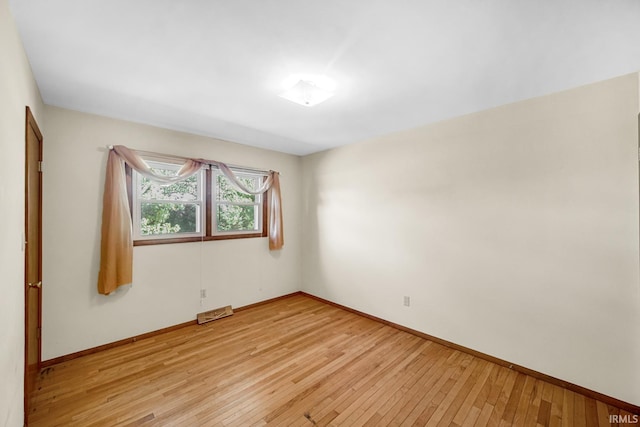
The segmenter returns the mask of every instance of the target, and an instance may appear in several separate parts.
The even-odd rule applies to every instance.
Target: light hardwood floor
[[[187,426],[247,426],[251,425],[298,426],[384,426],[388,425],[451,426],[517,425],[528,426],[609,426],[609,415],[631,415],[624,411],[584,396],[301,295],[295,295],[239,312],[230,317],[200,326],[191,326],[53,366],[43,371],[33,398],[33,411],[29,416],[31,426],[105,426],[128,425]]]

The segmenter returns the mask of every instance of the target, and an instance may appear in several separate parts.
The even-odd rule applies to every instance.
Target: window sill
[[[133,246],[146,246],[167,244],[182,243],[197,242],[204,241],[227,240],[250,238],[255,238],[266,237],[266,233],[252,233],[250,234],[239,234],[221,235],[213,236],[191,237],[168,238],[139,240],[134,240]]]

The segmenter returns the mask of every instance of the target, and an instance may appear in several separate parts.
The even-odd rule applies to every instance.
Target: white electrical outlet
[[[404,296],[404,304],[403,302],[404,306],[405,306],[409,307],[410,305],[410,297],[408,296]]]
[[[206,289],[201,289],[200,292],[200,296],[201,298],[205,298],[207,297],[207,293]]]

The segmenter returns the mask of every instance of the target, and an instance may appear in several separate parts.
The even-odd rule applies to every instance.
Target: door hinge
[[[38,172],[43,172],[43,161],[38,161]]]

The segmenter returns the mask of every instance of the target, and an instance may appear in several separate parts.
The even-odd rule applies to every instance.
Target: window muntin
[[[214,169],[212,175],[212,186],[214,194],[212,205],[213,212],[212,219],[212,235],[236,234],[248,234],[263,233],[263,194],[251,195],[238,190],[222,172]],[[238,179],[244,186],[252,190],[258,189],[263,179],[262,175],[240,172],[235,172]]]
[[[203,170],[178,183],[164,185],[154,182],[134,171],[133,176],[133,196],[134,240],[161,239],[176,237],[186,237],[201,236],[204,230],[203,225],[204,211]],[[175,176],[181,166],[176,164],[148,161],[147,163],[155,173],[167,176]]]

